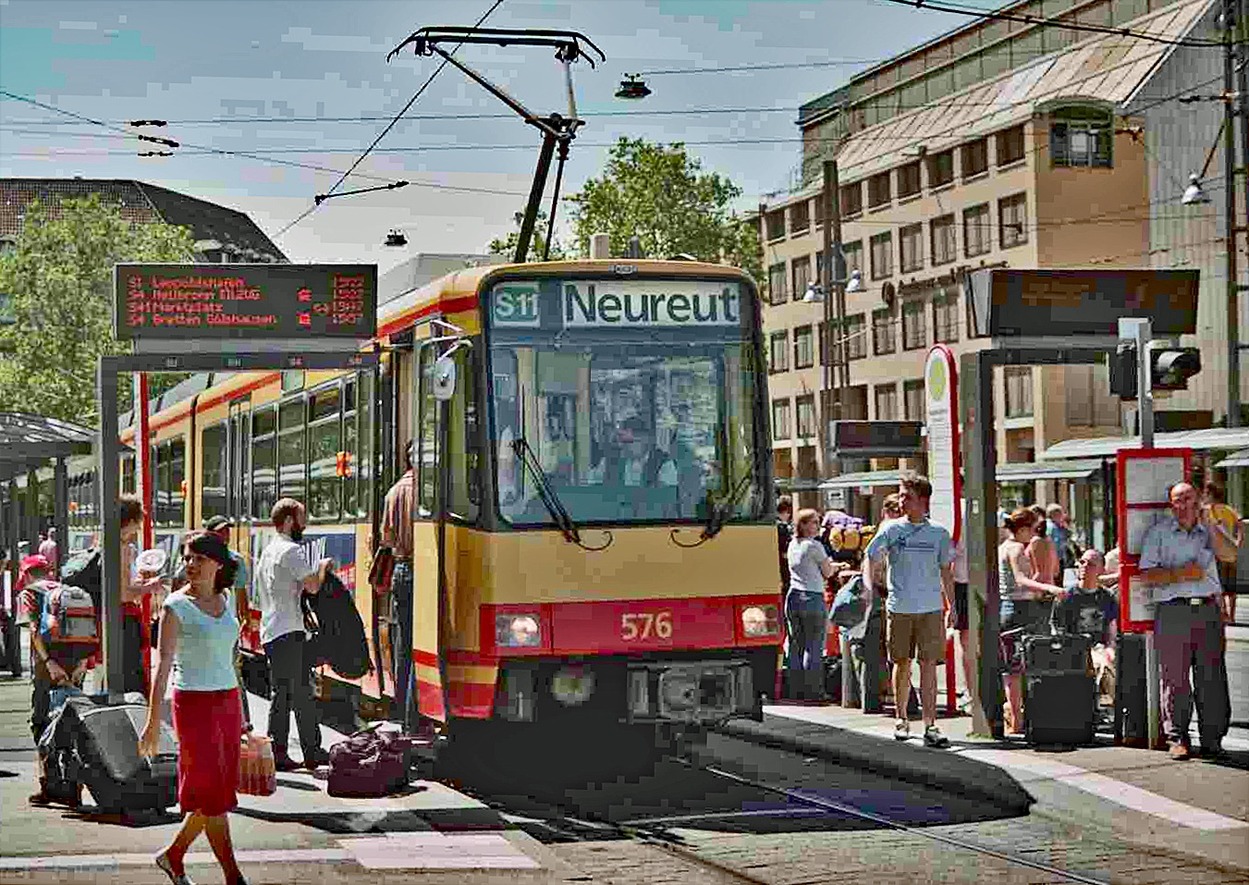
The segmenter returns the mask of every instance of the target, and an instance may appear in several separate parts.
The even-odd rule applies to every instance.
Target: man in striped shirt
[[[392,549],[395,561],[391,585],[390,634],[392,657],[392,669],[395,679],[394,709],[399,720],[405,723],[410,721],[408,705],[412,694],[412,639],[413,619],[412,516],[414,509],[415,482],[413,467],[414,441],[409,441],[404,451],[405,471],[385,495],[382,525],[382,544]]]

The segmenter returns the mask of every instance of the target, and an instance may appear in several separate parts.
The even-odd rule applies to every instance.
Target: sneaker
[[[943,735],[935,724],[927,726],[924,732],[923,739],[925,745],[932,748],[944,748],[950,745],[949,739]]]
[[[910,737],[910,726],[908,721],[904,720],[900,720],[895,724],[894,734],[895,740],[902,741],[907,741]]]
[[[1181,761],[1189,759],[1190,755],[1189,748],[1181,742],[1170,743],[1168,751],[1169,758],[1176,761]]]
[[[301,764],[292,759],[287,754],[275,754],[275,769],[279,772],[290,772],[295,771],[301,768]]]

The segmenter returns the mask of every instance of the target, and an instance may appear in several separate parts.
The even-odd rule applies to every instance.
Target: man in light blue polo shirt
[[[1193,695],[1197,704],[1202,755],[1221,756],[1221,742],[1229,727],[1230,709],[1219,598],[1221,590],[1215,559],[1234,559],[1236,552],[1235,543],[1201,504],[1195,487],[1183,481],[1170,488],[1171,513],[1150,527],[1143,539],[1140,559],[1141,581],[1150,587],[1152,600],[1157,604],[1153,623],[1159,660],[1161,716],[1171,759],[1181,760],[1189,758],[1189,725]],[[1194,677],[1190,688],[1189,667]]]
[[[936,726],[937,694],[936,664],[944,654],[943,594],[953,615],[953,573],[954,549],[948,530],[927,520],[932,487],[927,479],[909,471],[901,477],[898,494],[904,517],[884,523],[865,550],[864,581],[869,590],[879,582],[886,559],[888,564],[887,588],[888,648],[893,664],[893,683],[897,717],[895,739],[906,740],[911,735],[905,709],[910,690],[911,661],[917,650],[920,664],[920,689],[925,745],[942,748],[950,743]]]

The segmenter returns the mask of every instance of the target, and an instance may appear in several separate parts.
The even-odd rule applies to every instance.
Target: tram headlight
[[[496,614],[496,634],[497,644],[504,647],[521,648],[540,646],[541,640],[539,618],[537,614],[520,614]]]
[[[595,680],[593,672],[583,666],[566,666],[560,668],[551,679],[551,695],[564,706],[577,706],[587,701],[593,692]]]
[[[771,636],[779,636],[779,625],[778,606],[771,605],[751,605],[743,607],[740,611],[740,616],[743,636],[747,638],[759,638]]]

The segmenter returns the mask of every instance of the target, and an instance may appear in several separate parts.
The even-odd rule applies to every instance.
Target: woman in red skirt
[[[235,567],[225,543],[213,533],[192,532],[184,539],[183,552],[188,585],[169,595],[162,608],[159,632],[159,664],[152,687],[147,721],[138,747],[144,756],[156,754],[162,705],[171,670],[173,677],[173,725],[179,741],[178,793],[185,819],[174,839],[155,859],[155,864],[167,874],[174,885],[194,885],[184,871],[185,853],[201,832],[205,833],[229,885],[245,885],[231,843],[227,813],[236,806],[240,748],[244,725],[239,684],[234,665],[234,649],[239,625],[227,592],[233,581]]]

